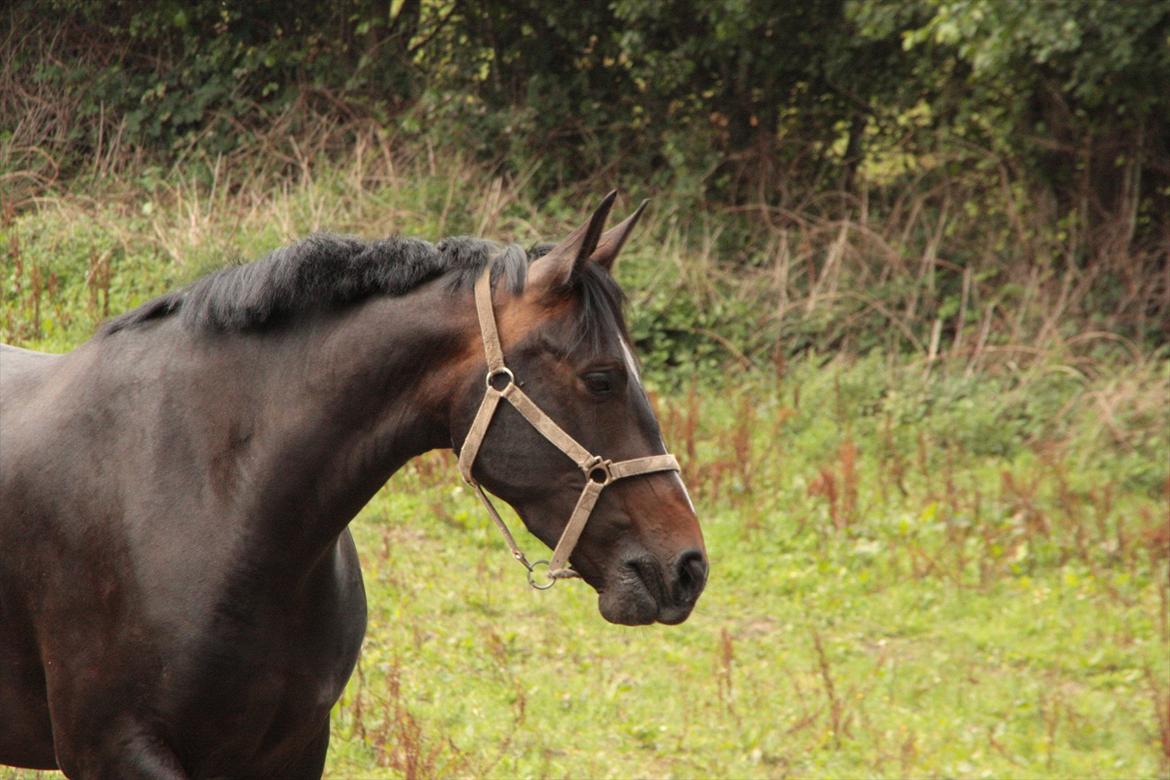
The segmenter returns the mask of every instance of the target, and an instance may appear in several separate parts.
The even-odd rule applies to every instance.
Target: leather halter
[[[459,454],[459,468],[465,480],[476,489],[489,514],[502,533],[513,555],[528,571],[529,584],[540,590],[549,588],[559,579],[581,576],[569,566],[569,559],[603,489],[614,481],[634,476],[666,471],[679,471],[679,465],[672,454],[655,455],[615,462],[591,453],[561,428],[520,389],[511,370],[505,365],[495,321],[492,301],[491,268],[490,263],[475,284],[475,299],[487,366],[485,394]],[[472,468],[501,399],[506,400],[549,441],[568,457],[585,474],[585,485],[549,561],[528,562],[482,487],[472,476]],[[542,585],[534,579],[535,567],[546,564],[548,581]],[[507,381],[501,390],[492,382]]]

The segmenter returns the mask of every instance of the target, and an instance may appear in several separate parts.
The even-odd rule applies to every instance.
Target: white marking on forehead
[[[672,471],[671,475],[677,482],[683,493],[692,512],[697,515],[697,511],[690,496],[687,488],[679,473],[676,471]]]
[[[633,377],[638,386],[642,387],[640,375],[631,350],[624,337],[619,338],[628,374]],[[683,494],[692,512],[697,515],[697,511],[686,486],[679,473],[675,471],[670,474],[677,483]],[[660,435],[660,448],[663,453],[669,452],[664,441]]]
[[[619,336],[619,340],[622,350],[628,374],[633,377],[640,388],[642,385],[639,372],[631,350],[624,337]]]

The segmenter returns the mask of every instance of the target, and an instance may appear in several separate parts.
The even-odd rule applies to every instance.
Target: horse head
[[[688,617],[707,580],[708,562],[696,514],[672,457],[668,455],[640,376],[622,314],[622,293],[610,272],[642,209],[606,232],[603,227],[615,196],[612,192],[588,221],[557,244],[536,249],[525,273],[508,275],[488,265],[477,295],[480,329],[471,342],[480,357],[465,379],[466,391],[456,409],[452,431],[462,431],[461,464],[468,479],[506,500],[517,512],[530,532],[556,550],[552,558],[552,577],[579,576],[598,592],[600,613],[609,621],[622,624],[679,623]]]

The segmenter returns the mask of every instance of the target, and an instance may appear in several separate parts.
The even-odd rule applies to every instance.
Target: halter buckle
[[[604,487],[613,481],[611,469],[612,462],[599,456],[594,456],[591,460],[584,465],[582,469],[588,480],[595,482]]]

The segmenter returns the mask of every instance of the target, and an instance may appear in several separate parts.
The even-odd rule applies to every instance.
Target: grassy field
[[[703,398],[701,415],[686,397],[661,402],[671,442],[687,454],[714,566],[711,583],[693,619],[678,629],[626,630],[601,623],[588,589],[572,586],[532,594],[453,473],[449,457],[433,455],[395,477],[356,524],[375,611],[361,671],[339,708],[331,771],[335,776],[814,777],[904,776],[1013,777],[1155,777],[1166,773],[1167,588],[1162,485],[1124,485],[1111,463],[1079,458],[1058,443],[973,455],[957,427],[971,405],[930,414],[916,425],[888,428],[884,412],[844,399],[846,390],[922,390],[935,384],[864,363],[811,368],[784,382],[764,382]],[[969,400],[989,404],[1003,389],[984,379]]]
[[[669,446],[680,456],[700,512],[712,562],[711,581],[692,618],[681,627],[623,628],[603,623],[587,586],[568,582],[535,594],[458,476],[450,453],[432,453],[397,473],[354,523],[371,603],[370,628],[358,670],[335,711],[328,777],[1081,777],[1152,778],[1170,775],[1170,361],[1101,338],[1093,360],[1061,354],[991,363],[873,354],[863,358],[808,354],[788,364],[711,374],[694,383],[686,368],[649,376]],[[369,183],[340,168],[316,173],[309,184],[264,190],[158,183],[103,197],[61,196],[3,220],[3,340],[34,348],[64,350],[85,339],[96,322],[236,256],[249,257],[323,226],[375,236],[395,230],[430,237],[464,231],[498,237],[552,235],[572,220],[563,202],[537,210],[498,187],[468,194],[475,182],[451,176]],[[635,306],[659,274],[700,262],[679,245],[657,256],[654,222],[634,245],[628,269]],[[36,776],[0,768],[0,779]]]

